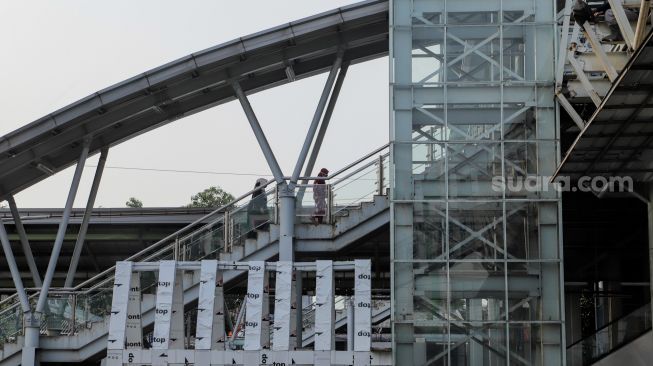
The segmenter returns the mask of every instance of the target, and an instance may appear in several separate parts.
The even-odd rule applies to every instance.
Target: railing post
[[[71,336],[75,334],[76,326],[76,304],[77,300],[76,297],[76,293],[72,293],[71,295],[72,301],[72,313],[71,318],[72,322],[71,331]]]
[[[229,239],[230,238],[229,231],[229,211],[225,211],[223,217],[223,229],[224,241],[224,245],[223,252],[228,253],[230,248]]]
[[[279,224],[279,192],[278,185],[275,185],[275,193],[274,215],[274,222],[275,224]]]
[[[325,221],[328,225],[329,224],[333,223],[332,217],[333,207],[333,187],[330,183],[327,186],[327,205],[325,215]]]
[[[176,236],[173,248],[173,260],[178,260],[179,258],[179,238],[177,237]]]
[[[378,176],[377,183],[378,181],[377,194],[380,196],[382,196],[384,192],[383,193],[384,183],[384,171],[383,162],[384,158],[383,155],[379,155],[378,160],[378,171],[377,169]]]

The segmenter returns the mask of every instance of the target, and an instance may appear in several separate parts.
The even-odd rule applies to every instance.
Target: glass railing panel
[[[567,361],[569,366],[582,366],[591,364],[604,357],[620,347],[629,343],[651,329],[651,310],[650,303],[627,315],[606,325],[590,336],[583,339],[571,345],[567,349]]]
[[[0,315],[0,350],[5,343],[16,343],[18,336],[22,335],[23,314],[19,306],[9,310],[1,314]]]
[[[329,223],[330,211],[331,206],[330,202],[331,186],[326,184],[304,184],[298,185],[297,189],[301,194],[298,193],[295,208],[295,223],[310,223],[314,224]]]
[[[332,200],[333,210],[332,215],[336,217],[341,214],[346,212],[345,210],[349,208],[359,206],[361,202],[368,201],[372,201],[374,196],[385,192],[384,186],[387,187],[387,155],[382,158],[372,161],[349,174],[346,175],[341,178],[336,178],[332,183]]]
[[[253,195],[249,201],[230,210],[228,214],[229,220],[227,230],[229,231],[228,240],[228,248],[234,245],[244,245],[246,239],[250,238],[253,239],[257,238],[256,231],[268,231],[270,224],[275,223],[277,197],[275,188],[269,188],[269,189],[256,195]]]
[[[180,259],[184,261],[194,261],[202,259],[219,259],[219,253],[225,248],[225,230],[223,220],[221,220],[206,226],[204,229],[187,236],[179,240]]]

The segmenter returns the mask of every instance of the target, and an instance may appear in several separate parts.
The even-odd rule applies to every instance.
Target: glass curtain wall
[[[391,0],[391,155],[392,163],[391,190],[392,224],[393,334],[395,365],[564,365],[562,268],[560,194],[547,183],[559,160],[557,112],[554,102],[555,4],[550,0]]]

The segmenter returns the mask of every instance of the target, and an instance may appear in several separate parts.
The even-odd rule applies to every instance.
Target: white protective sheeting
[[[143,335],[142,331],[141,306],[140,273],[133,273],[131,277],[128,299],[125,347],[127,349],[133,349],[142,348],[142,343]]]
[[[225,308],[224,297],[223,274],[222,270],[216,273],[216,282],[214,296],[215,298],[213,310],[213,321],[212,336],[213,342],[211,346],[211,350],[224,350],[226,337],[225,332]]]
[[[289,350],[290,345],[289,343],[290,337],[291,315],[292,272],[293,268],[292,262],[287,261],[277,262],[276,275],[275,295],[274,328],[272,349],[280,351]]]
[[[215,303],[216,301],[222,301],[222,299],[216,299],[215,295],[217,271],[217,260],[203,260],[201,263],[200,282],[198,302],[198,307],[196,331],[195,345],[195,349],[199,349],[210,350],[213,343],[218,341],[213,339],[213,322]]]
[[[244,345],[244,350],[260,350],[262,338],[262,317],[264,289],[265,265],[264,261],[251,261],[249,264],[246,306],[245,336]]]
[[[175,261],[161,261],[159,267],[159,273],[157,285],[157,289],[155,313],[155,321],[152,342],[152,349],[168,349],[171,330],[173,295],[173,290],[175,282],[176,272],[176,265]]]
[[[371,260],[355,260],[355,285],[354,308],[354,351],[370,351],[371,341]]]
[[[116,262],[111,313],[108,337],[108,350],[124,349],[128,309],[128,302],[131,278],[132,274],[132,262]]]
[[[170,335],[168,346],[169,349],[184,349],[185,345],[184,338],[184,315],[183,292],[183,271],[176,271],[173,292],[172,312],[171,316]]]
[[[329,351],[334,349],[334,326],[335,316],[333,266],[333,262],[329,260],[318,260],[316,263],[316,295],[315,318],[315,351]]]

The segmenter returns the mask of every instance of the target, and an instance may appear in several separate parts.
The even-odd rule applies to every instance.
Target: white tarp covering
[[[244,343],[244,350],[260,350],[262,338],[262,313],[264,290],[265,264],[263,261],[249,261],[248,282],[246,304],[245,338]]]
[[[318,260],[316,263],[316,295],[315,318],[315,350],[329,351],[334,349],[334,326],[335,316],[333,266],[333,262],[329,260]]]
[[[213,318],[213,332],[211,349],[216,350],[224,350],[226,337],[225,332],[225,311],[223,277],[223,272],[219,270],[216,274],[215,296]]]
[[[142,342],[143,336],[142,332],[141,311],[141,300],[140,277],[140,273],[133,273],[131,277],[128,299],[127,314],[125,348],[128,349],[133,349],[142,348]]]
[[[161,261],[159,267],[159,274],[157,284],[157,289],[155,313],[155,321],[151,346],[152,349],[168,349],[171,327],[173,296],[173,290],[175,282],[176,272],[176,265],[175,261]]]
[[[123,349],[125,345],[125,341],[128,307],[128,302],[131,278],[132,274],[132,262],[117,262],[116,265],[113,292],[111,313],[108,337],[108,349]]]
[[[177,271],[175,278],[173,292],[172,313],[171,317],[170,334],[168,349],[184,349],[185,345],[184,338],[184,315],[183,292],[183,271]]]
[[[274,323],[274,328],[272,349],[282,351],[289,350],[290,331],[291,319],[291,303],[292,281],[292,274],[293,266],[292,262],[284,261],[277,262],[276,273],[275,298]]]
[[[370,351],[371,343],[371,260],[355,260],[355,285],[354,308],[354,351]]]
[[[199,293],[195,345],[195,349],[199,349],[210,350],[212,343],[217,341],[212,338],[213,334],[213,322],[214,310],[216,299],[215,295],[217,271],[217,260],[203,260],[201,263],[200,282]]]

